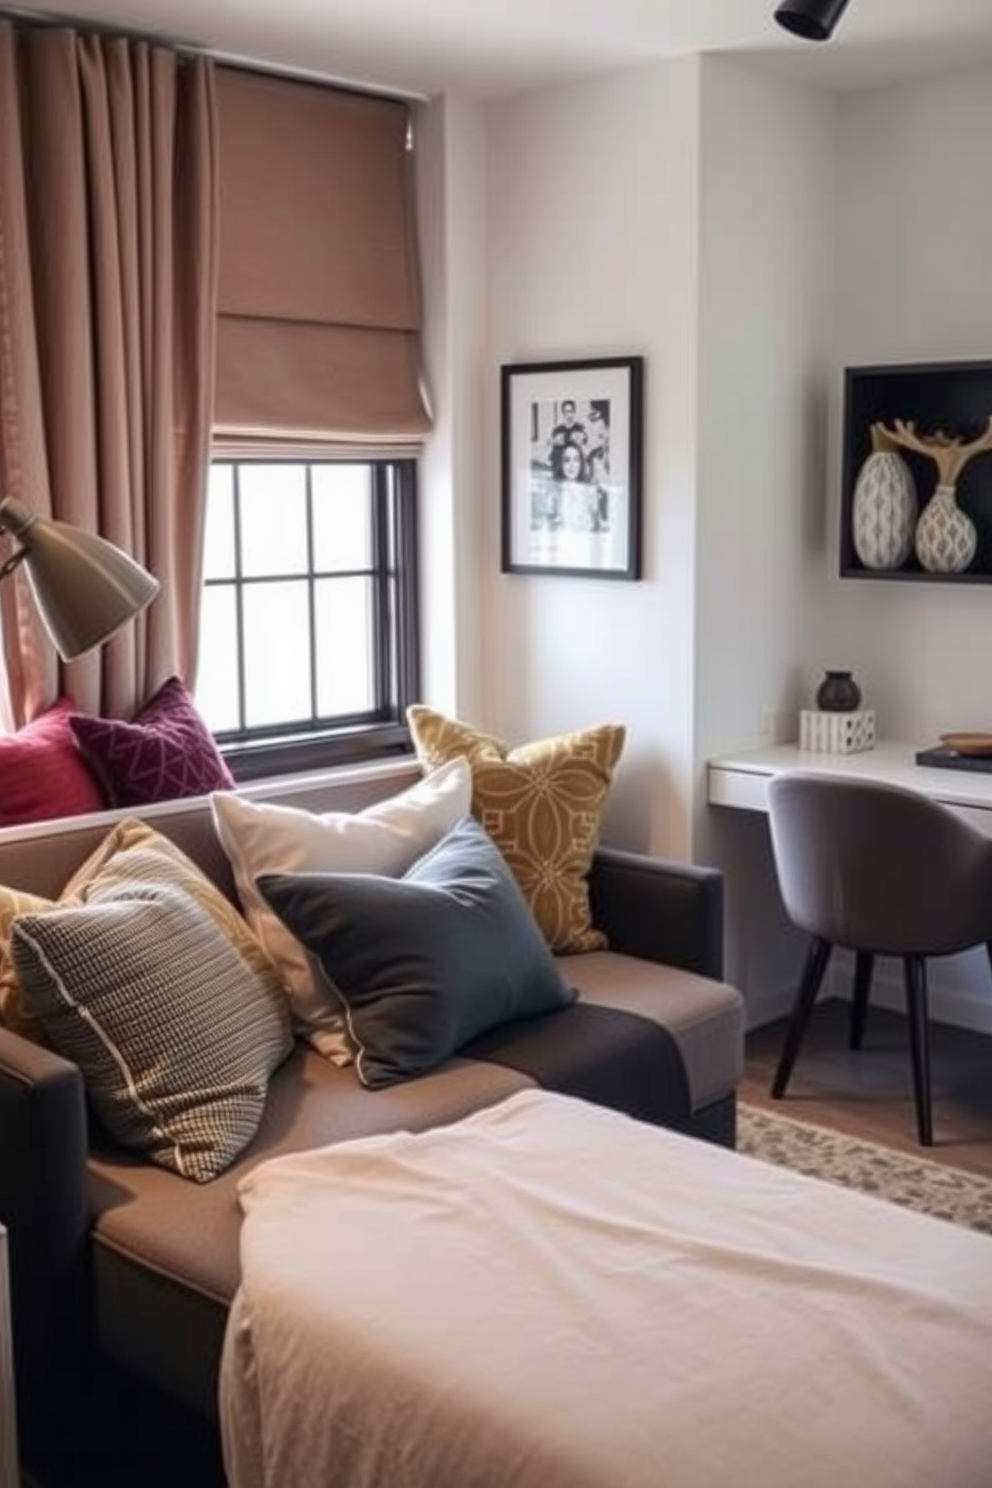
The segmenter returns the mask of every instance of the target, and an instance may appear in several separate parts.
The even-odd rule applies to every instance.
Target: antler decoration
[[[976,455],[992,449],[992,415],[985,432],[974,440],[964,443],[961,438],[952,438],[940,430],[932,435],[918,435],[914,422],[897,419],[891,427],[881,424],[874,426],[885,439],[933,459],[937,467],[939,484],[954,487],[966,463]]]

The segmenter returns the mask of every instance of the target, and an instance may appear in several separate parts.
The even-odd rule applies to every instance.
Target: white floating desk
[[[929,745],[882,742],[871,750],[845,755],[800,750],[797,745],[783,745],[718,757],[708,761],[708,802],[713,805],[768,813],[768,780],[782,772],[800,770],[831,774],[841,778],[869,779],[914,789],[951,807],[986,834],[992,836],[992,772],[936,768],[915,764],[915,753]]]

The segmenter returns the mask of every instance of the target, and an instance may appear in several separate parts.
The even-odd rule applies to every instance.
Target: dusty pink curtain
[[[102,649],[62,669],[35,615],[22,577],[0,586],[9,719],[15,725],[26,722],[63,690],[85,711],[127,717],[172,672],[194,682],[206,482],[212,414],[217,290],[217,130],[213,63],[132,40],[1,22],[0,27],[0,493],[16,497],[34,510],[98,532],[131,553],[160,579],[163,589],[149,610]]]

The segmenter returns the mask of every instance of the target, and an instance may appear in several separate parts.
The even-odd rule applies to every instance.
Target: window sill
[[[337,733],[294,738],[278,737],[246,743],[218,743],[222,755],[238,784],[276,777],[282,778],[322,772],[342,766],[373,766],[381,762],[395,761],[408,767],[415,756],[406,725],[391,724],[358,728]]]

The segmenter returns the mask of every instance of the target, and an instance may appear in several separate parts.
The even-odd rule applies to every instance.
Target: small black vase
[[[816,692],[816,703],[819,710],[831,712],[847,712],[857,710],[861,701],[861,692],[850,671],[827,670]]]

